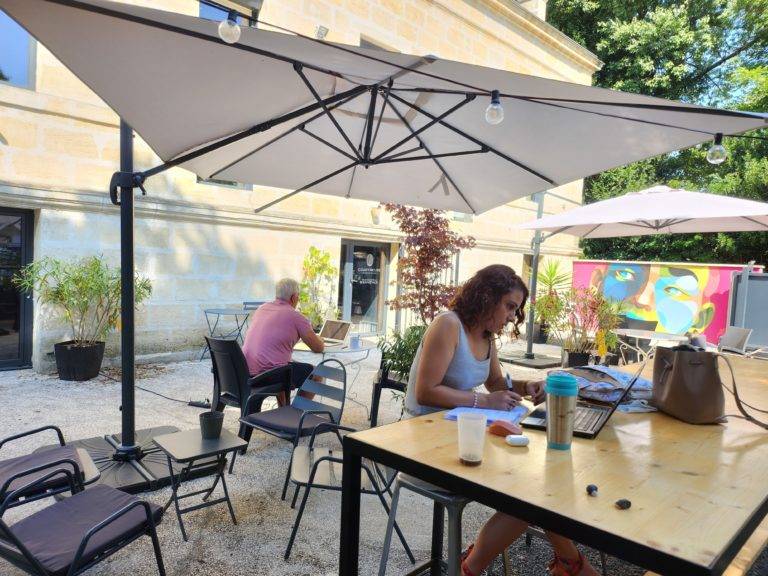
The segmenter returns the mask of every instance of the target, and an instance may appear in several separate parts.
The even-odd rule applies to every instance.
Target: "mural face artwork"
[[[667,333],[682,334],[690,331],[704,334],[709,342],[716,342],[725,329],[727,322],[727,309],[732,274],[742,269],[737,266],[714,266],[691,264],[682,264],[578,261],[573,264],[573,287],[593,287],[601,291],[606,297],[623,302],[624,326],[630,328],[637,328]]]

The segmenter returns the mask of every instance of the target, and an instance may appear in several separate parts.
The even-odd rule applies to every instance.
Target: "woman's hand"
[[[537,405],[545,401],[546,395],[544,390],[545,380],[532,380],[527,382],[524,387],[525,394],[530,396],[533,404]]]
[[[490,393],[484,396],[486,408],[501,410],[510,410],[519,404],[522,399],[520,395],[510,390],[501,390]]]

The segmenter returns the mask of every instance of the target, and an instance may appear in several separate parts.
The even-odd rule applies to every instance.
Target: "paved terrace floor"
[[[158,529],[168,575],[246,574],[293,575],[337,575],[340,492],[312,491],[290,561],[282,559],[295,514],[280,497],[283,476],[289,455],[289,444],[255,431],[247,455],[237,460],[234,475],[226,477],[240,525],[232,525],[224,505],[185,515],[185,522],[191,541],[183,542],[174,514],[169,512]],[[63,382],[52,376],[39,375],[31,371],[0,372],[0,438],[47,423],[59,425],[69,440],[120,431],[120,384],[104,376],[84,383]],[[184,401],[211,396],[212,381],[210,360],[139,367],[137,385]],[[199,410],[137,389],[136,394],[136,420],[138,428],[172,424],[182,429],[197,427]],[[430,554],[431,502],[404,491],[397,517],[417,558],[424,559]],[[376,574],[386,522],[385,514],[375,497],[363,497],[360,574]],[[144,538],[87,573],[96,576],[148,576],[156,574],[150,541]],[[511,549],[515,576],[544,575],[551,554],[545,542],[535,542],[529,550],[521,540]],[[349,394],[367,406],[379,358],[375,352],[365,363]],[[465,544],[471,539],[492,511],[475,503],[467,508],[464,518]],[[367,428],[366,407],[348,401],[342,422],[348,426]],[[383,394],[379,422],[389,422],[399,418],[400,402],[387,391]],[[411,568],[399,543],[394,538],[388,574],[403,574]],[[609,557],[610,576],[641,576],[645,571]],[[20,440],[3,449],[3,457],[21,455],[38,444]],[[143,496],[161,505],[169,498],[169,487]],[[768,575],[768,558],[765,553],[749,576]],[[225,429],[238,431],[236,410],[226,409]],[[42,504],[37,503],[8,512],[6,519],[12,520]],[[0,562],[0,575],[21,576],[22,572]],[[537,372],[522,368],[513,368],[514,377],[533,377]],[[501,563],[497,560],[489,574],[502,575]],[[203,487],[209,479],[192,481],[186,487]],[[597,567],[597,554],[586,551]]]

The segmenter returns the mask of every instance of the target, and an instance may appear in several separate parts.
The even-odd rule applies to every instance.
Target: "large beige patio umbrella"
[[[717,134],[731,135],[766,126],[765,116],[715,109],[509,72],[437,58],[340,45],[264,29],[244,28],[233,45],[219,38],[219,23],[191,16],[102,0],[0,0],[0,7],[38,39],[138,132],[166,164],[142,174],[148,176],[173,166],[182,166],[199,176],[318,193],[475,213],[615,167],[714,139]],[[485,118],[492,99],[498,102],[489,115],[491,123],[500,119],[493,111],[503,106],[503,123],[491,124]]]
[[[768,231],[768,203],[702,192],[695,192],[659,185],[637,192],[633,192],[573,209],[516,226],[520,229],[545,231],[551,234],[562,233],[587,238],[601,238],[676,233],[695,233],[749,231]]]
[[[664,185],[658,185],[647,189],[589,204],[560,213],[517,225],[518,229],[537,231],[537,247],[545,238],[539,238],[539,232],[550,232],[547,237],[561,233],[587,238],[619,237],[676,233],[695,233],[749,231],[768,231],[768,203],[708,193],[674,189]],[[528,324],[526,355],[532,359],[532,316]],[[534,275],[531,284],[534,291],[536,285],[534,265]]]
[[[186,15],[102,0],[0,0],[0,8],[24,27],[127,122],[121,133],[121,171],[114,175],[109,189],[113,202],[121,204],[123,434],[106,437],[115,454],[104,452],[105,464],[128,463],[109,474],[117,484],[135,489],[168,481],[156,465],[147,469],[152,430],[135,434],[133,388],[133,191],[149,177],[178,165],[200,176],[287,189],[284,198],[306,190],[331,195],[475,213],[621,165],[767,125],[765,116],[721,110],[567,83],[425,56],[403,54],[328,43],[303,36],[213,22]],[[164,162],[159,166],[137,174],[132,169],[130,124]],[[123,478],[130,466],[139,476],[137,481]]]

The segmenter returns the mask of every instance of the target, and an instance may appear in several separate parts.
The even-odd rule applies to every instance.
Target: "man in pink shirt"
[[[314,353],[322,353],[324,349],[324,341],[313,331],[310,321],[296,309],[299,301],[299,283],[291,278],[282,278],[276,285],[276,300],[262,305],[251,316],[250,325],[242,348],[251,374],[255,376],[271,369],[292,364],[292,387],[298,386],[308,377],[314,367],[310,364],[290,361],[294,347],[301,339]],[[281,406],[287,399],[282,399]]]

